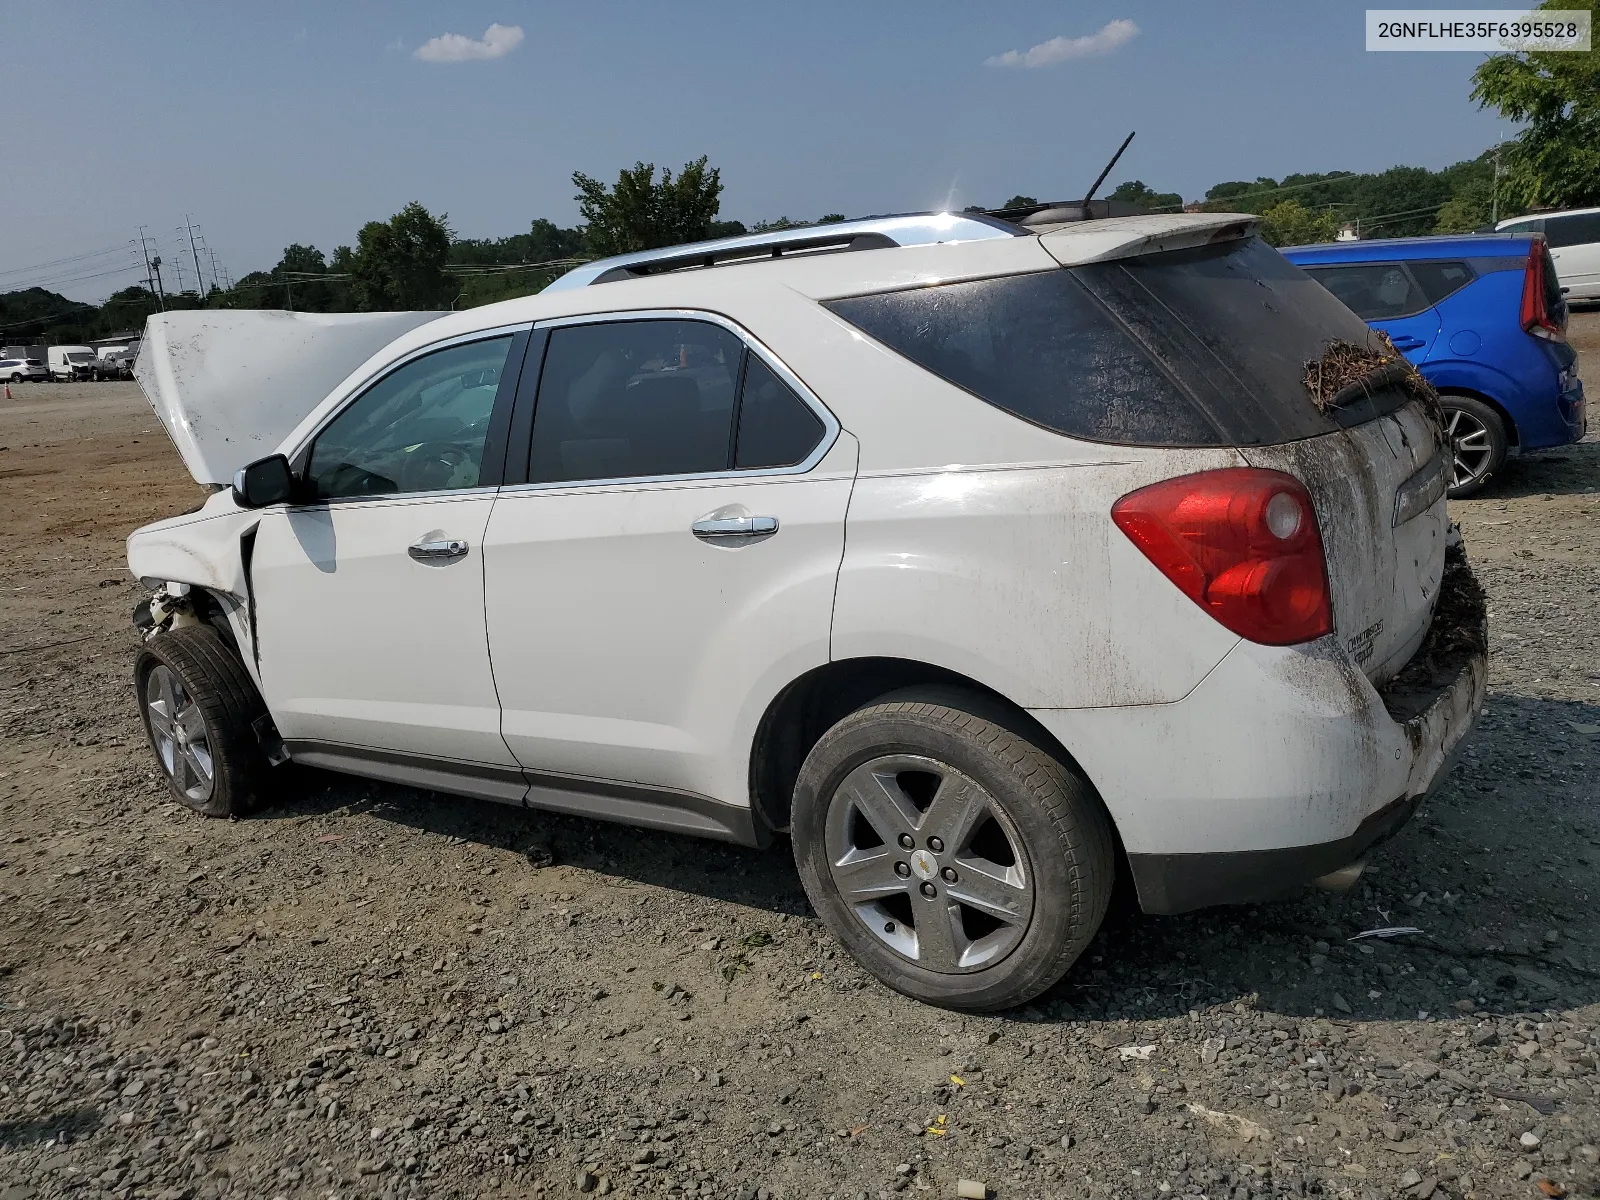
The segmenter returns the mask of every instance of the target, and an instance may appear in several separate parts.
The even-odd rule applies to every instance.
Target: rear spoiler
[[[1248,237],[1256,231],[1259,218],[1250,214],[1224,213],[1197,213],[1156,216],[1115,217],[1087,222],[1074,222],[1040,235],[1041,244],[1064,266],[1073,266],[1200,246]]]

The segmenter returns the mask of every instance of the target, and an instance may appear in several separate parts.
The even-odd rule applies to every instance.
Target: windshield
[[[91,362],[95,360],[95,356],[91,353],[85,352],[67,352],[65,357],[72,362]]]

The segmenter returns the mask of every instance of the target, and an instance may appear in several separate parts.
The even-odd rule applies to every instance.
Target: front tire
[[[886,696],[844,717],[819,739],[802,766],[795,789],[791,836],[801,881],[815,909],[861,964],[887,986],[926,1003],[968,1011],[994,1011],[1024,1003],[1057,982],[1090,943],[1108,907],[1116,873],[1110,820],[1088,780],[1044,750],[1022,720],[978,694],[951,688],[916,688]]]
[[[174,799],[207,816],[241,817],[264,803],[269,765],[256,736],[253,724],[268,713],[263,700],[241,662],[216,631],[208,626],[189,626],[156,635],[139,653],[134,670],[136,693],[148,740],[165,774]]]
[[[1440,397],[1446,433],[1452,456],[1452,481],[1447,493],[1450,498],[1464,498],[1480,492],[1506,460],[1508,441],[1504,420],[1493,407],[1473,397],[1445,393]]]

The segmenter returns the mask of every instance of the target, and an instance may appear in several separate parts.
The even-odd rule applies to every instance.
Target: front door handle
[[[694,522],[691,528],[697,538],[710,542],[725,542],[746,540],[768,536],[777,532],[779,525],[777,518],[768,516],[730,518],[705,518]]]
[[[468,552],[468,542],[460,539],[422,540],[408,547],[408,555],[416,561],[430,562],[448,561],[464,557]]]

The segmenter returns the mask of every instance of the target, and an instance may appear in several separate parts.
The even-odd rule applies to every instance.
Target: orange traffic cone
[[[12,398],[11,390],[8,381],[4,386],[4,395],[6,400],[11,400]]]

